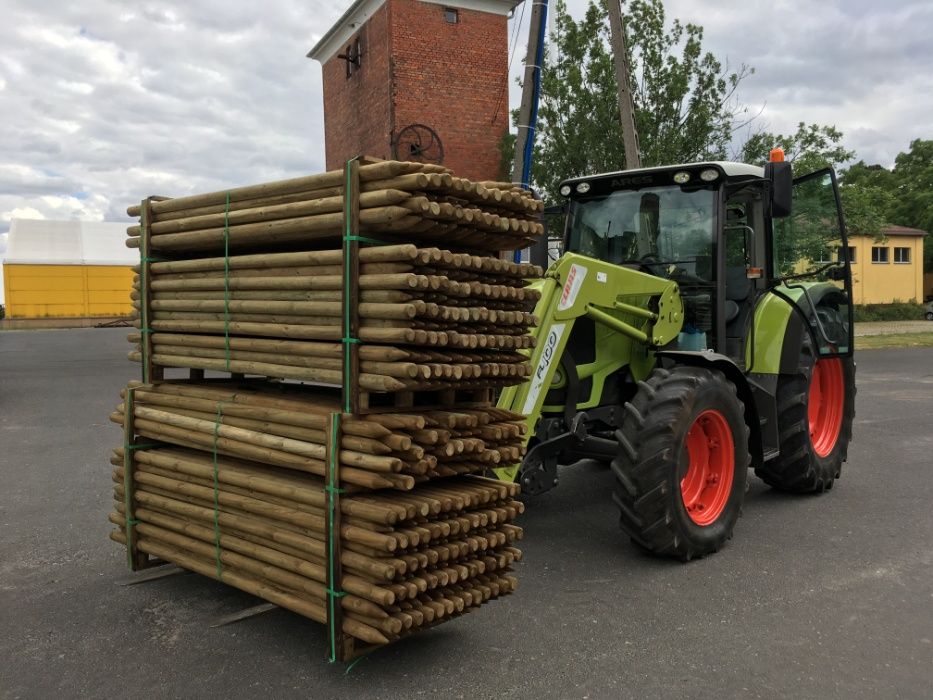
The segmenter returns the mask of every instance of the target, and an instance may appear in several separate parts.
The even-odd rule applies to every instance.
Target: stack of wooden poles
[[[525,286],[525,281],[542,274],[537,266],[401,243],[360,249],[360,330],[361,387],[373,391],[430,390],[455,386],[505,386],[521,383],[530,373],[527,356],[518,352],[534,344],[528,330],[537,320],[531,312],[540,292]],[[274,377],[334,383],[340,382],[342,317],[343,250],[328,250],[201,258],[150,263],[149,323],[155,361],[159,365],[263,374]],[[138,277],[132,295],[137,311],[142,303]],[[142,354],[137,346],[129,357],[139,362]],[[136,334],[129,339],[138,344],[141,339]]]
[[[387,161],[307,177],[175,199],[151,199],[127,211],[142,218],[126,239],[142,256],[132,297],[138,312],[130,359],[142,362],[145,382],[130,382],[110,420],[124,426],[125,444],[112,452],[115,505],[111,538],[126,545],[134,569],[156,557],[222,581],[329,626],[332,658],[348,659],[365,645],[383,645],[512,592],[518,585],[510,566],[521,558],[518,485],[485,478],[488,469],[513,465],[525,455],[525,418],[494,406],[491,391],[526,380],[538,292],[527,283],[543,273],[538,267],[500,259],[498,252],[527,247],[541,231],[541,204],[508,183],[466,181],[437,166]],[[163,380],[164,367],[190,368],[190,379]],[[386,402],[349,401],[362,393],[380,395]],[[223,378],[204,379],[204,370],[230,373]]]
[[[539,218],[544,204],[508,183],[476,183],[456,177],[444,168],[418,163],[385,161],[360,166],[359,229],[364,234],[378,233],[380,238],[397,241],[445,242],[445,246],[491,252],[528,247],[544,230]],[[164,252],[218,249],[227,241],[231,249],[330,240],[343,229],[345,178],[344,171],[333,172],[205,194],[151,202],[151,250]],[[128,246],[139,247],[141,226],[128,228]],[[140,205],[127,208],[129,216],[141,216]]]
[[[327,566],[324,483],[319,479],[224,456],[213,460],[210,453],[183,448],[165,447],[134,451],[134,536],[138,550],[229,584],[322,623],[328,622],[325,604]],[[480,477],[456,477],[425,485],[402,496],[392,492],[363,492],[340,499],[342,522],[340,527],[342,576],[337,585],[345,594],[338,599],[343,609],[343,632],[366,644],[385,644],[429,624],[440,621],[513,591],[518,583],[508,567],[522,556],[513,543],[522,537],[522,529],[511,523],[524,507],[514,499],[519,487]],[[117,527],[110,538],[126,545],[124,450],[113,451],[116,508],[109,518]]]
[[[135,433],[145,438],[234,457],[323,477],[327,448],[326,417],[340,410],[338,397],[265,386],[258,383],[244,384],[172,382],[150,385],[132,382]],[[343,422],[340,450],[341,479],[350,490],[386,488],[408,490],[432,479],[486,471],[490,468],[513,464],[523,456],[525,425],[522,416],[491,406],[481,404],[471,407],[366,414]],[[127,407],[122,402],[111,415],[111,420],[122,425]]]

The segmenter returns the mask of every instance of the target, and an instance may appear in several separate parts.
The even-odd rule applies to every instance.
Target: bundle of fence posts
[[[516,589],[512,564],[521,558],[518,485],[490,478],[491,470],[520,462],[527,442],[525,418],[494,406],[495,390],[525,381],[534,338],[537,267],[502,259],[500,253],[526,247],[541,233],[541,203],[508,183],[466,181],[436,165],[353,159],[340,171],[176,199],[150,198],[127,210],[141,221],[128,229],[127,245],[141,249],[133,297],[137,315],[129,358],[142,364],[142,381],[128,384],[110,419],[124,427],[124,445],[112,451],[115,505],[111,538],[125,545],[134,571],[160,559],[220,580],[326,625],[330,660],[345,660],[476,608]],[[166,379],[165,368],[188,368],[188,379]]]

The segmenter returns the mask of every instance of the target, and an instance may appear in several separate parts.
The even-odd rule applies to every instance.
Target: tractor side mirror
[[[765,166],[765,178],[770,182],[771,202],[771,218],[782,218],[790,215],[792,208],[793,178],[791,164],[786,162],[768,162]]]

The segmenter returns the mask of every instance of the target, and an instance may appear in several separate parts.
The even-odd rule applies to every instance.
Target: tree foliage
[[[910,143],[910,150],[897,156],[893,173],[893,179],[896,184],[894,202],[889,212],[892,221],[902,225],[918,228],[930,234],[924,241],[924,270],[933,273],[933,193],[933,140],[916,139]]]
[[[910,143],[910,150],[897,156],[892,174],[896,189],[896,200],[891,210],[891,216],[900,224],[921,229],[933,235],[933,140],[916,139]]]
[[[761,131],[750,137],[741,150],[742,159],[751,163],[766,163],[771,148],[780,147],[784,149],[786,159],[793,163],[795,176],[800,176],[828,167],[836,168],[855,157],[855,153],[843,145],[843,133],[834,126],[824,126],[800,122],[795,132],[789,135],[777,134]],[[884,182],[884,173],[891,174],[879,166],[869,166],[860,161],[844,172],[840,189],[847,229],[851,233],[880,237],[892,203],[892,193],[889,183]]]
[[[924,240],[924,270],[933,273],[933,169],[933,140],[916,139],[910,143],[909,151],[898,154],[893,170],[879,165],[869,165],[860,160],[843,172],[843,197],[847,193],[856,192],[867,201],[865,205],[882,224],[895,224],[919,229],[932,234]],[[857,220],[849,224],[855,232],[863,232]]]
[[[790,135],[776,134],[764,131],[758,131],[747,140],[741,150],[741,161],[749,163],[763,164],[767,162],[772,148],[779,147],[784,150],[786,160],[793,164],[795,175],[802,175],[826,167],[834,167],[853,158],[856,154],[842,146],[843,134],[836,127],[799,122],[796,132]]]
[[[735,89],[753,69],[743,65],[733,72],[711,53],[703,50],[703,27],[675,20],[668,24],[661,0],[631,0],[626,5],[626,40],[632,74],[631,79],[642,162],[647,166],[724,157],[737,114],[734,98]],[[555,197],[560,180],[584,174],[617,170],[624,168],[624,150],[605,4],[591,0],[583,17],[577,22],[569,15],[564,0],[558,0],[555,9],[555,28],[549,39],[554,49],[547,53],[543,68],[535,150],[532,167],[532,181],[550,197]]]

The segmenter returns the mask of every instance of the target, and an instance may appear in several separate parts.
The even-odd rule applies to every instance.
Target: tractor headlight
[[[718,171],[714,169],[710,168],[711,169],[706,169],[700,172],[700,179],[706,182],[711,182],[717,179],[719,175]]]
[[[576,189],[577,193],[584,194],[590,191],[591,187],[590,182],[582,182],[576,185]]]
[[[559,191],[562,196],[569,196],[571,192],[571,187],[568,185],[563,185],[560,189]]]
[[[674,174],[673,177],[674,182],[678,184],[686,184],[691,178],[690,173],[685,171],[681,171]]]

